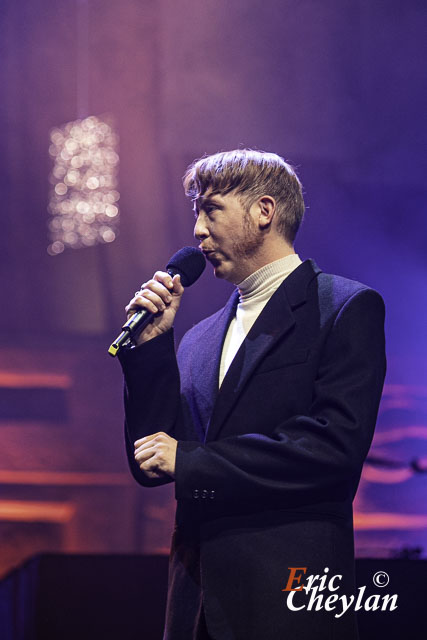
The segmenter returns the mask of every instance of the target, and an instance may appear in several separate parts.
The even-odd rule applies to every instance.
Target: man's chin
[[[236,275],[231,269],[227,269],[226,265],[222,263],[214,266],[214,274],[216,278],[224,280],[233,284],[237,284],[235,283],[240,280]]]
[[[229,275],[230,275],[226,265],[222,262],[215,262],[216,263],[212,263],[213,268],[214,272],[214,276],[219,279],[229,280],[228,279]]]
[[[208,259],[211,264],[214,270],[214,275],[216,278],[225,280],[230,282],[235,283],[235,279],[232,268],[232,264],[231,264],[224,259],[220,260],[213,257]]]
[[[219,264],[215,265],[213,265],[214,270],[214,274],[216,278],[223,279],[227,276],[226,275],[223,268],[223,265]]]
[[[212,254],[212,255],[207,257],[207,259],[211,264],[214,270],[214,273],[215,277],[220,278],[224,278],[224,263],[220,260],[219,260]]]

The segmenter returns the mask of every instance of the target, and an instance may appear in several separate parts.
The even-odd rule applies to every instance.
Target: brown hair
[[[248,207],[258,198],[268,194],[276,200],[277,210],[277,229],[292,245],[304,215],[305,208],[302,192],[302,186],[295,172],[294,168],[281,157],[273,153],[244,149],[230,151],[218,153],[195,160],[188,168],[183,178],[185,193],[194,201],[203,196],[210,187],[213,193],[224,195],[233,191],[242,196],[243,200]]]

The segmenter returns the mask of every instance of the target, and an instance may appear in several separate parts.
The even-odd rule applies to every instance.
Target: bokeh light
[[[118,152],[118,137],[110,124],[95,116],[91,116],[84,119],[74,121],[53,129],[50,133],[49,153],[55,162],[50,177],[51,189],[48,208],[50,219],[48,224],[50,243],[47,250],[50,255],[57,255],[63,252],[66,247],[76,248],[89,247],[99,243],[112,243],[118,234],[119,212],[118,202],[120,195],[117,189],[117,178],[119,159]]]

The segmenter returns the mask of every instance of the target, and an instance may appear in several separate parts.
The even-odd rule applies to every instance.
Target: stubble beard
[[[264,242],[264,236],[256,226],[248,211],[246,211],[243,220],[243,238],[241,238],[239,242],[233,241],[233,251],[235,256],[242,259],[248,259],[252,258],[257,254]]]

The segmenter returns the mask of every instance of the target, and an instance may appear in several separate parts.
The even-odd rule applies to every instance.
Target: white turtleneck
[[[230,323],[224,343],[221,358],[219,378],[220,387],[229,367],[241,345],[259,315],[273,294],[279,287],[285,278],[289,276],[302,262],[297,254],[291,254],[285,257],[268,264],[260,268],[237,285],[240,295],[235,316]]]

